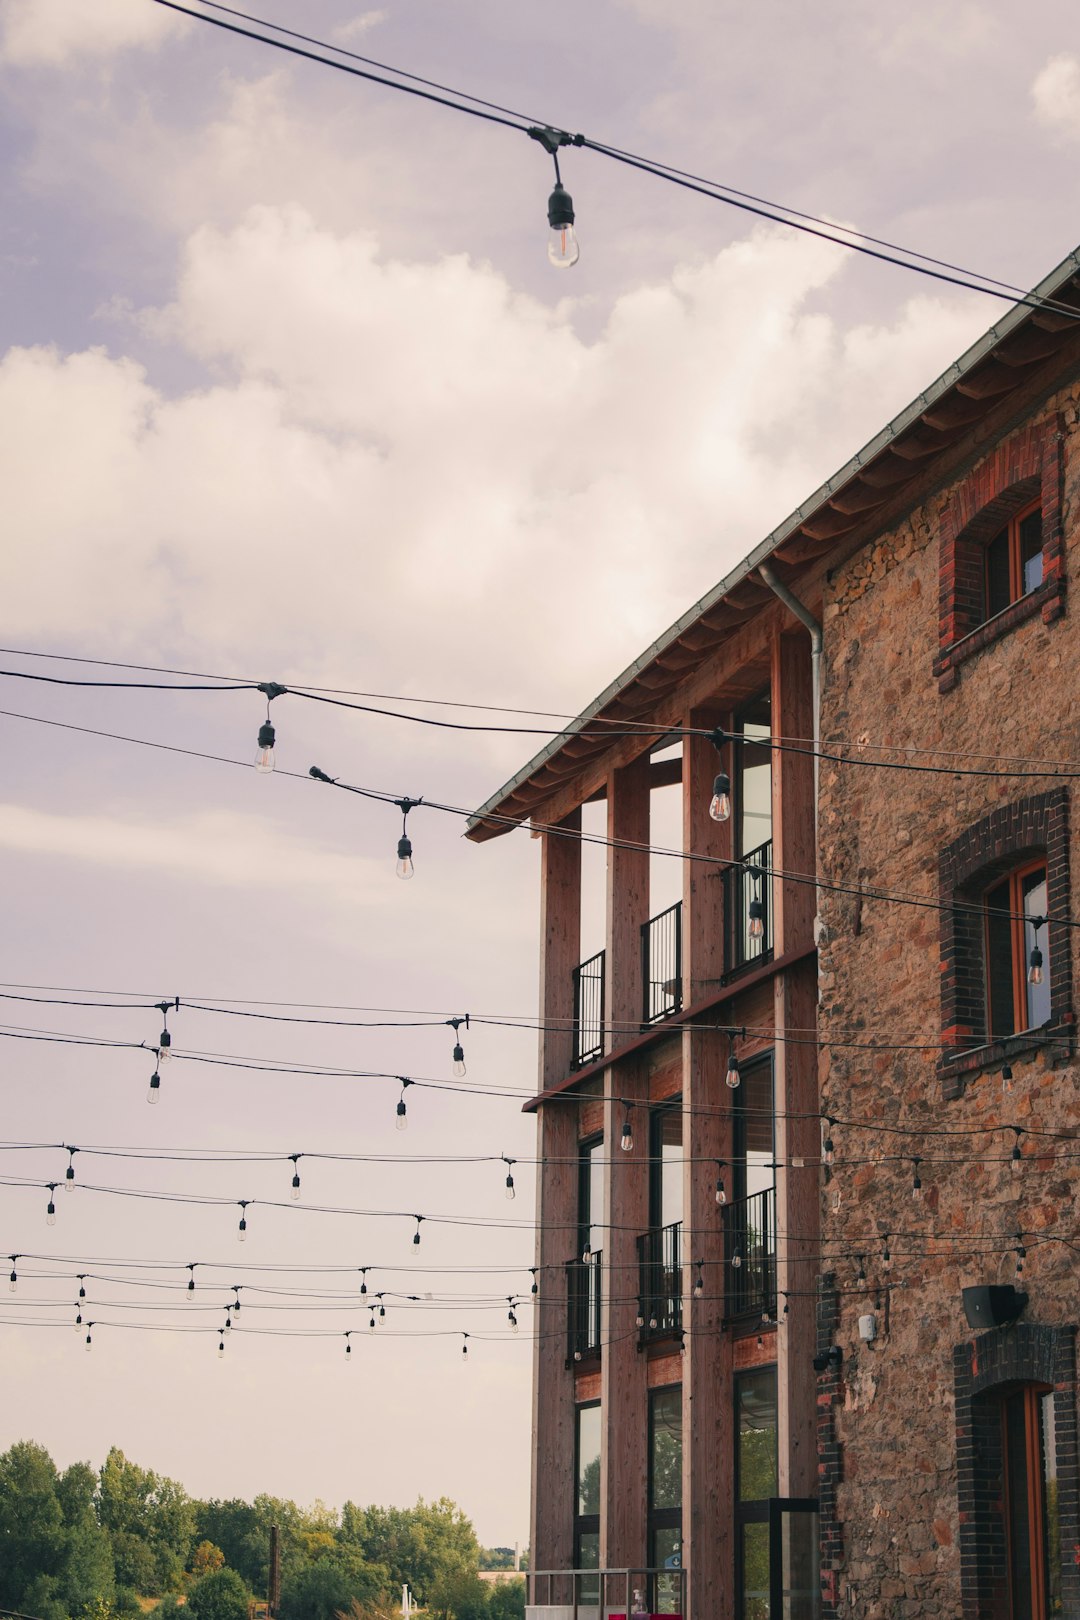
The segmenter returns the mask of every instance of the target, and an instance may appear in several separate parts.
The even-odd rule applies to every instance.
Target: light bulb
[[[726,773],[720,772],[714,779],[713,794],[709,807],[709,815],[714,821],[722,823],[730,819],[731,811],[730,782]]]
[[[90,1353],[92,1346],[92,1341],[91,1334],[88,1332],[85,1339],[85,1352]]]
[[[751,939],[761,939],[764,934],[763,908],[760,899],[755,898],[750,901],[748,909],[748,933]]]
[[[832,1166],[834,1159],[834,1144],[830,1135],[824,1142],[822,1153],[822,1162],[826,1165]]]
[[[635,1320],[635,1324],[638,1329],[641,1329],[644,1325],[644,1315],[639,1307]]]
[[[1014,1175],[1019,1175],[1022,1170],[1022,1155],[1018,1138],[1011,1153],[1011,1170]]]
[[[13,1293],[17,1292],[17,1275],[16,1270],[12,1269],[9,1280],[9,1291]]]
[[[514,1201],[516,1195],[516,1191],[512,1174],[508,1173],[505,1185],[505,1196],[507,1201]]]
[[[912,1197],[916,1199],[921,1199],[922,1195],[923,1185],[917,1169],[913,1178],[912,1189]]]
[[[165,1028],[159,1038],[159,1048],[157,1054],[157,1067],[158,1071],[171,1060],[171,1033]]]
[[[262,774],[269,774],[274,770],[275,764],[274,746],[275,742],[275,728],[268,720],[260,728],[257,741],[257,751],[254,762],[256,771]]]
[[[56,1226],[56,1210],[54,1201],[50,1198],[47,1207],[46,1224],[52,1226]]]
[[[726,1204],[726,1190],[722,1179],[718,1179],[716,1184],[715,1199],[718,1206],[722,1206]]]
[[[414,875],[414,864],[412,858],[412,843],[404,833],[398,842],[395,872],[397,877],[401,880],[410,880]]]
[[[741,1082],[741,1072],[739,1063],[737,1058],[733,1053],[729,1059],[726,1077],[726,1083],[729,1089],[734,1089],[738,1088]]]
[[[219,1341],[218,1352],[219,1359],[224,1359],[225,1347],[224,1340],[222,1337]]]
[[[404,1098],[400,1098],[396,1106],[396,1129],[404,1132],[407,1128],[407,1113],[406,1104]]]
[[[238,1241],[242,1243],[246,1241],[247,1231],[247,1225],[246,1218],[241,1217],[238,1228]]]
[[[292,1179],[290,1196],[292,1201],[299,1201],[300,1197],[300,1179],[298,1173],[294,1173]]]
[[[621,1148],[624,1152],[629,1152],[633,1150],[633,1140],[632,1127],[628,1116],[623,1125],[620,1144]]]
[[[74,1328],[77,1334],[83,1325],[83,1320],[80,1311],[75,1318]]]
[[[376,1323],[374,1315],[373,1313],[370,1318],[368,1330],[371,1335],[375,1332]]]
[[[1005,1063],[1002,1068],[1001,1075],[1002,1091],[1007,1093],[1012,1091],[1013,1087],[1013,1072],[1010,1063]]]
[[[65,1190],[69,1192],[72,1190],[75,1179],[73,1164],[70,1162],[65,1171]]]
[[[582,1264],[587,1265],[591,1258],[591,1247],[587,1241],[582,1253]]]
[[[160,1086],[161,1082],[159,1070],[155,1069],[150,1079],[147,1095],[147,1102],[152,1105],[156,1105],[160,1099]]]
[[[1032,949],[1030,955],[1028,981],[1034,985],[1040,985],[1043,981],[1043,954],[1036,944]]]
[[[648,1324],[651,1331],[655,1331],[658,1326],[658,1319],[655,1313],[650,1315]]]
[[[351,1358],[352,1350],[351,1343],[347,1342],[346,1347],[345,1353],[347,1358]]]
[[[737,1269],[741,1268],[742,1262],[741,1254],[737,1248],[733,1254],[731,1262],[733,1268]]]
[[[460,1044],[455,1044],[453,1051],[453,1072],[456,1077],[464,1077],[466,1074],[466,1067],[463,1049]]]
[[[512,1310],[508,1314],[508,1319],[514,1334],[519,1333],[519,1325],[516,1316]]]

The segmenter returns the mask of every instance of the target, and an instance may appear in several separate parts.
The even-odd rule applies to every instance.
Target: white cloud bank
[[[1036,117],[1046,128],[1065,138],[1080,139],[1080,60],[1074,55],[1058,54],[1049,59],[1033,83],[1032,94]]]
[[[0,59],[17,66],[64,67],[78,58],[104,58],[129,48],[155,47],[190,26],[182,16],[144,0],[5,0],[0,15]]]

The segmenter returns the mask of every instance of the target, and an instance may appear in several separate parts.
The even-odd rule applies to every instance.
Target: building
[[[1079,1127],[1071,987],[1077,953],[1068,802],[1080,755],[1080,652],[1065,609],[1080,550],[1080,256],[1072,255],[658,641],[472,818],[469,836],[481,841],[527,819],[542,842],[539,1152],[531,1614],[655,1612],[718,1620],[824,1615],[1032,1620],[1080,1613],[1080,1555],[1074,1333],[1080,1315],[1073,1138]],[[602,951],[582,955],[582,807],[606,804],[606,925]],[[681,900],[660,910],[649,902],[658,793],[682,785]],[[729,782],[731,814],[711,801]]]

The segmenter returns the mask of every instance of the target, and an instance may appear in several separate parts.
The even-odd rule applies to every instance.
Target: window
[[[742,1070],[742,1082],[733,1096],[733,1133],[732,1196],[723,1213],[725,1249],[725,1322],[746,1321],[759,1327],[763,1317],[773,1317],[776,1306],[776,1257],[774,1111],[773,1063],[771,1053],[750,1063]]]
[[[676,1099],[651,1112],[649,1122],[650,1177],[649,1182],[649,1229],[638,1238],[639,1283],[638,1316],[642,1338],[662,1337],[679,1332],[682,1321],[682,1253],[683,1165],[681,1100]]]
[[[1047,911],[1047,883],[1045,858],[1010,872],[989,889],[985,897],[985,970],[987,1001],[987,1031],[991,1037],[1001,1037],[1036,1028],[1048,1022],[1050,1015],[1050,988],[1047,931],[1044,921]]]
[[[677,1613],[681,1592],[681,1578],[664,1572],[681,1570],[682,1468],[682,1386],[672,1386],[651,1391],[649,1397],[648,1562],[657,1571],[652,1606],[658,1612]]]
[[[600,1402],[581,1405],[576,1408],[575,1475],[576,1486],[574,1563],[577,1570],[599,1569],[601,1417]],[[598,1602],[598,1583],[581,1582],[579,1598],[585,1601]]]
[[[604,1143],[601,1135],[581,1144],[579,1151],[578,1248],[582,1258],[599,1256],[603,1245]]]
[[[1057,1490],[1053,1393],[1026,1385],[1007,1394],[1000,1400],[1003,1499],[1010,1597],[1009,1620],[1042,1620],[1061,1611],[1060,1569],[1057,1558],[1049,1558],[1049,1549],[1057,1546]]]
[[[772,949],[772,879],[768,874],[772,865],[772,793],[771,698],[767,691],[734,717],[733,780],[733,856],[743,864],[726,868],[723,874],[725,925],[725,975],[762,958]]]
[[[681,1222],[683,1205],[682,1101],[677,1099],[651,1112],[650,1120],[650,1226],[654,1228],[667,1227]]]
[[[578,1220],[577,1253],[566,1265],[567,1296],[568,1360],[578,1362],[587,1357],[598,1357],[601,1352],[601,1312],[604,1170],[604,1139],[600,1136],[582,1144],[579,1149],[578,1174]]]
[[[1040,502],[1036,502],[1007,520],[986,545],[984,555],[985,619],[992,618],[1038,587],[1043,580],[1042,513]]]
[[[735,1380],[736,1620],[768,1620],[770,1607],[770,1546],[769,1499],[778,1495],[778,1421],[776,1368],[770,1367],[739,1374]]]

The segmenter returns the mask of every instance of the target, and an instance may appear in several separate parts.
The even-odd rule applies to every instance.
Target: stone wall
[[[962,1085],[949,1078],[942,1008],[943,966],[948,966],[939,887],[941,853],[973,825],[1016,800],[1055,792],[1063,781],[1038,773],[1038,761],[1080,762],[1080,640],[1073,620],[1080,571],[1080,385],[1059,392],[896,527],[834,570],[826,586],[822,732],[825,750],[856,759],[907,760],[946,768],[944,775],[821,762],[821,876],[854,892],[821,896],[821,1098],[835,1152],[823,1175],[823,1266],[837,1292],[820,1315],[844,1356],[837,1376],[831,1365],[819,1380],[819,1410],[825,1515],[824,1613],[883,1620],[999,1613],[964,1601],[961,1576],[954,1352],[974,1339],[960,1305],[964,1285],[1014,1281],[1019,1257],[1029,1301],[1023,1322],[1056,1330],[1080,1320],[1080,1279],[1075,1250],[1080,1149],[1037,1133],[1080,1130],[1076,1064],[1069,1028],[1060,1039],[992,1049],[965,1061]],[[940,587],[946,533],[954,522],[961,488],[978,488],[984,465],[1008,466],[1016,436],[1027,445],[1051,443],[1059,486],[1057,570],[1051,611],[1018,616],[941,676]],[[1080,930],[1069,929],[1056,940],[1056,1010],[1070,1014],[1080,982]],[[999,768],[1006,757],[1018,762],[1013,778],[955,774],[957,769]],[[878,1317],[874,1342],[860,1342],[856,1319],[869,1311]],[[925,906],[899,905],[881,892],[920,898]],[[1076,829],[1079,783],[1066,782]],[[1003,1060],[1012,1062],[1011,1090],[1002,1089]],[[1080,918],[1075,881],[1065,905]],[[1017,1141],[1023,1154],[1018,1175],[1010,1159]],[[1065,1614],[1078,1612],[1067,1588]]]

